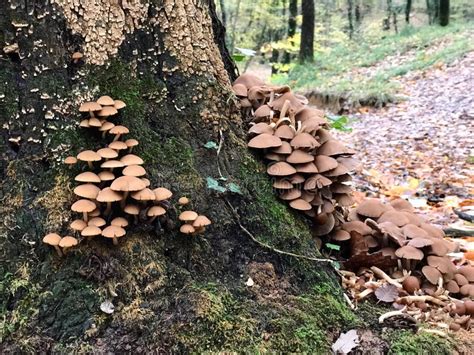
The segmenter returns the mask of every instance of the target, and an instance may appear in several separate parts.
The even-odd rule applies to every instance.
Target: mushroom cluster
[[[78,240],[72,236],[68,236],[62,237],[59,235],[55,233],[48,233],[43,239],[43,243],[53,246],[59,256],[63,256],[66,251],[70,248],[78,244]]]
[[[181,212],[178,218],[184,223],[180,227],[180,233],[188,235],[196,235],[204,233],[207,226],[211,225],[209,218],[204,215],[200,215],[196,212],[192,210],[186,210]],[[182,197],[178,199],[178,204],[182,207],[188,205],[191,201],[186,197]]]
[[[353,204],[350,172],[357,164],[351,157],[354,152],[332,136],[328,130],[328,124],[322,111],[309,107],[306,98],[293,93],[288,86],[267,86],[258,78],[246,72],[233,82],[233,91],[239,99],[244,112],[250,117],[250,128],[248,132],[248,147],[261,150],[268,163],[267,172],[272,178],[273,186],[281,199],[287,201],[291,208],[306,213],[314,222],[314,235],[318,237],[326,235],[344,221],[343,208]]]
[[[80,172],[74,179],[80,184],[74,188],[74,194],[80,198],[71,207],[72,211],[82,214],[82,219],[74,220],[69,227],[76,233],[87,239],[101,235],[106,238],[112,239],[114,244],[118,244],[118,238],[122,237],[127,233],[125,229],[129,224],[141,222],[150,224],[166,214],[172,192],[164,187],[150,189],[150,182],[146,177],[147,172],[142,166],[144,162],[138,155],[132,154],[133,147],[137,146],[139,142],[134,139],[122,140],[123,136],[129,133],[128,128],[122,125],[116,125],[111,122],[118,111],[126,106],[123,101],[115,100],[108,96],[102,96],[95,102],[87,102],[81,105],[80,112],[88,116],[80,122],[80,127],[94,128],[101,132],[103,138],[113,137],[107,146],[97,150],[86,150],[81,152],[75,157],[68,157],[63,161],[71,167],[80,161],[86,163],[83,167],[87,170]]]

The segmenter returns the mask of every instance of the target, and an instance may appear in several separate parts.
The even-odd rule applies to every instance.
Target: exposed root
[[[394,316],[403,315],[406,309],[406,306],[400,310],[392,311],[385,313],[379,317],[379,323],[382,323],[387,319]]]

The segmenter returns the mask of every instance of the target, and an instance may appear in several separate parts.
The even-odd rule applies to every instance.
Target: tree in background
[[[312,62],[314,59],[314,42],[315,20],[315,11],[314,0],[302,0],[302,17],[303,17],[301,29],[301,38],[299,58],[300,62]]]
[[[406,1],[405,14],[405,21],[408,25],[410,21],[410,16],[412,5],[412,0],[408,0]]]
[[[297,25],[296,18],[298,14],[298,1],[296,0],[290,0],[289,3],[288,10],[289,8],[288,19],[288,38],[292,38],[295,34]],[[289,51],[285,51],[283,61],[283,63],[287,64],[290,63],[291,57]]]
[[[353,0],[348,0],[347,3],[347,8],[349,27],[349,38],[352,39],[354,29],[353,22]]]
[[[450,1],[448,0],[439,0],[439,25],[443,26],[447,26],[449,24],[450,8]]]

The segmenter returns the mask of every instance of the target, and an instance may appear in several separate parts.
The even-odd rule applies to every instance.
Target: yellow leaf
[[[408,185],[410,189],[415,190],[417,189],[420,183],[420,181],[418,179],[414,178],[410,178],[408,182],[409,182],[409,185]]]

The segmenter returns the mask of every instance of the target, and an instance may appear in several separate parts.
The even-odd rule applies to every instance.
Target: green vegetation
[[[432,334],[422,332],[415,334],[409,331],[392,331],[385,335],[386,340],[390,343],[390,354],[417,355],[426,355],[431,354],[448,355],[452,353],[453,345],[452,341],[440,337]]]

